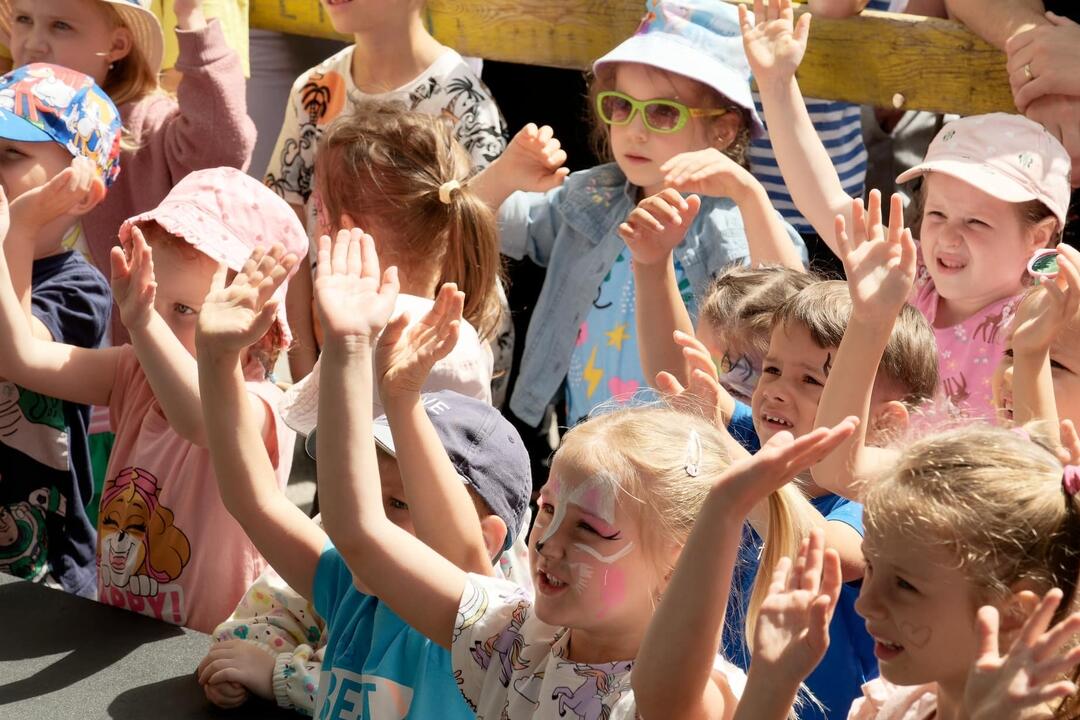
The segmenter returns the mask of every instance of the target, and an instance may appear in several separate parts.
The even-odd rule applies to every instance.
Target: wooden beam
[[[998,111],[1015,112],[1008,84],[1003,54],[957,23],[939,19],[866,11],[860,16],[842,20],[814,18],[808,50],[798,76],[805,95],[865,104],[968,114]],[[643,12],[642,0],[428,0],[427,19],[435,37],[465,55],[510,62],[582,69],[634,31]],[[263,0],[251,3],[251,26],[304,35],[336,37],[320,0]]]

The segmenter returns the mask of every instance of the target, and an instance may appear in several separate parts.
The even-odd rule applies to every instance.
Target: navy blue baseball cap
[[[503,549],[508,550],[518,536],[527,515],[532,489],[531,465],[528,453],[519,434],[497,409],[482,401],[448,390],[421,394],[422,403],[452,464],[465,484],[470,487],[507,526],[507,534]],[[398,457],[386,415],[374,419],[373,432],[377,447],[393,457]],[[305,447],[310,457],[315,458],[317,428],[306,439]]]

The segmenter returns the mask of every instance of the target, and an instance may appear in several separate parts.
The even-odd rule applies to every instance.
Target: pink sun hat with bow
[[[132,226],[154,221],[170,233],[186,241],[203,254],[239,273],[254,248],[260,247],[268,249],[275,243],[281,243],[287,252],[302,258],[308,254],[308,237],[295,212],[283,199],[260,182],[237,169],[222,167],[192,172],[177,183],[156,208],[125,220],[119,231],[120,242],[126,248],[130,244]],[[282,331],[283,346],[287,347],[292,339],[287,320],[284,300],[288,283],[288,278],[273,296],[279,301],[276,315]],[[297,270],[295,266],[289,276]]]

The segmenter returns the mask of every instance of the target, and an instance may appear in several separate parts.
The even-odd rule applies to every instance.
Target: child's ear
[[[86,214],[100,203],[104,198],[106,194],[106,189],[104,183],[101,178],[96,177],[92,180],[90,190],[86,196],[75,205],[71,212],[72,215],[80,216]]]
[[[342,229],[349,230],[360,227],[358,225],[348,213],[342,213],[339,219],[339,228]]]
[[[1058,222],[1056,217],[1050,216],[1029,227],[1027,235],[1028,249],[1027,247],[1028,254],[1033,254],[1035,251],[1049,246],[1056,233]]]
[[[129,55],[134,46],[134,39],[131,30],[126,26],[121,24],[114,29],[109,47],[105,57],[108,63],[113,63],[118,61]]]
[[[742,114],[735,111],[730,111],[713,120],[710,129],[710,139],[712,146],[721,151],[726,150],[735,140],[742,126]]]
[[[508,529],[503,519],[496,515],[492,514],[483,517],[480,521],[482,532],[489,557],[493,559],[502,552],[508,533]]]
[[[889,440],[899,437],[907,430],[910,419],[908,409],[902,402],[894,400],[881,403],[871,408],[869,428],[869,440],[876,441]]]
[[[1041,595],[1032,590],[1029,582],[1023,580],[1012,588],[1014,592],[999,604],[1000,626],[1000,634],[1006,634],[1020,630],[1024,624],[1040,604]]]

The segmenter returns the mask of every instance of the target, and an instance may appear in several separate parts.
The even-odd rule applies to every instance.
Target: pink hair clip
[[[1074,497],[1080,490],[1080,466],[1070,464],[1064,467],[1062,483],[1065,493],[1070,497]]]

